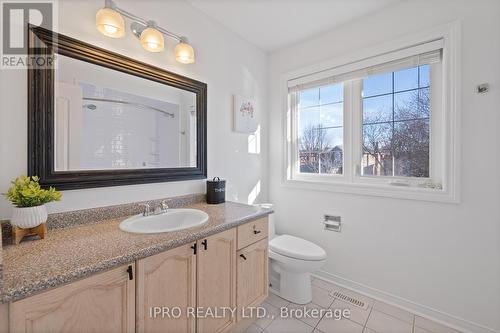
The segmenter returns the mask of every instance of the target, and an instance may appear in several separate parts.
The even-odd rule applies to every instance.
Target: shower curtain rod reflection
[[[119,104],[130,105],[142,108],[148,109],[162,113],[173,118],[175,117],[175,114],[166,111],[150,106],[143,104],[132,102],[116,100],[111,99],[99,98],[83,97],[83,100],[92,101],[104,102],[115,103]],[[88,104],[86,104],[82,106],[85,107],[92,109],[95,109],[95,104],[93,108]]]

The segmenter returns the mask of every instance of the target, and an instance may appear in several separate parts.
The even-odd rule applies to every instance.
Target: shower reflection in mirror
[[[59,55],[56,72],[55,125],[55,150],[54,159],[55,171],[160,168],[196,167],[196,94],[118,71]]]

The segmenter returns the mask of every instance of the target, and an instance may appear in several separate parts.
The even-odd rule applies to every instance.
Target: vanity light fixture
[[[194,58],[194,51],[192,47],[192,46],[187,43],[187,39],[185,37],[181,37],[181,39],[175,48],[174,53],[175,51],[175,57],[177,61],[181,63],[186,64],[194,63],[195,59]]]
[[[130,27],[133,34],[140,39],[141,45],[145,50],[152,52],[161,52],[165,47],[164,36],[170,37],[178,42],[174,51],[176,60],[180,63],[189,64],[195,62],[195,55],[193,47],[188,44],[186,37],[178,35],[160,27],[153,21],[148,21],[119,8],[113,0],[105,0],[105,7],[99,10],[96,15],[96,26],[99,31],[106,36],[114,38],[119,38],[124,36],[125,32],[125,27],[124,16],[132,21]]]
[[[148,23],[148,27],[141,32],[140,37],[141,44],[144,49],[151,52],[161,52],[164,48],[164,38],[161,32],[157,30],[155,22],[151,21]]]
[[[125,25],[123,17],[118,12],[108,6],[99,10],[96,15],[96,26],[99,31],[106,36],[114,38],[120,38],[124,36],[125,32]]]

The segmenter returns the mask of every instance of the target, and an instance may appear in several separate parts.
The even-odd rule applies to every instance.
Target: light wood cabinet
[[[217,317],[211,315],[204,318],[198,318],[197,327],[198,332],[208,333],[223,332],[227,330],[236,319],[228,312],[226,316],[221,317],[221,312],[223,308],[232,309],[236,308],[236,229],[231,229],[211,236],[204,240],[198,242],[197,269],[197,307],[205,309],[210,309],[214,311],[219,311]]]
[[[242,311],[246,308],[255,307],[261,304],[268,295],[268,239],[265,238],[237,252],[237,297],[238,319],[241,319]]]
[[[194,253],[193,244],[189,244],[137,261],[137,333],[161,333],[178,332],[195,333],[195,317],[187,315],[187,309],[196,307],[196,257]],[[162,312],[153,312],[161,310],[152,307],[160,307]]]
[[[237,227],[238,246],[238,250],[243,248],[256,242],[260,240],[268,237],[268,218],[264,217],[247,223]]]
[[[135,281],[130,279],[128,269],[134,270],[134,264],[119,267],[64,286],[10,304],[9,313],[10,318],[9,323],[11,333],[50,333],[83,332],[99,332],[122,333],[135,331]]]
[[[196,242],[196,248],[193,243],[153,256],[137,261],[137,333],[164,332],[195,332],[212,333],[225,331],[236,319],[229,316],[220,318],[220,312],[215,316],[216,309],[236,307],[236,229],[230,229]],[[165,315],[151,316],[151,307],[163,307],[171,313]],[[205,317],[194,318],[193,313],[189,308],[213,311]],[[182,315],[175,319],[172,315],[172,309],[179,307],[182,311]]]
[[[6,322],[8,317],[9,333],[61,333],[66,332],[152,333],[156,332],[217,333],[235,331],[244,320],[235,325],[236,319],[240,317],[240,309],[259,305],[267,296],[268,283],[267,218],[262,218],[183,246],[139,260],[131,265],[125,265],[7,305],[0,306],[0,328],[1,332],[7,331]],[[194,310],[204,311],[208,316],[195,316]],[[171,311],[175,308],[181,310],[179,317]],[[155,313],[155,306],[160,312]]]
[[[7,303],[3,304],[0,304],[0,332],[4,332],[8,333],[9,331],[9,307]]]

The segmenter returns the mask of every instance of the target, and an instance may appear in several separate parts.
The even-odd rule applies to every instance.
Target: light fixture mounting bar
[[[187,37],[183,37],[169,31],[159,26],[157,26],[156,29],[163,33],[163,34],[180,42],[185,42],[186,38]]]
[[[114,10],[124,16],[146,27],[148,26],[150,21],[146,20],[127,11],[117,6],[113,0],[105,0],[105,7],[110,8]],[[180,42],[186,42],[186,37],[181,36],[167,30],[159,26],[155,26],[155,30],[156,29],[165,35]]]

